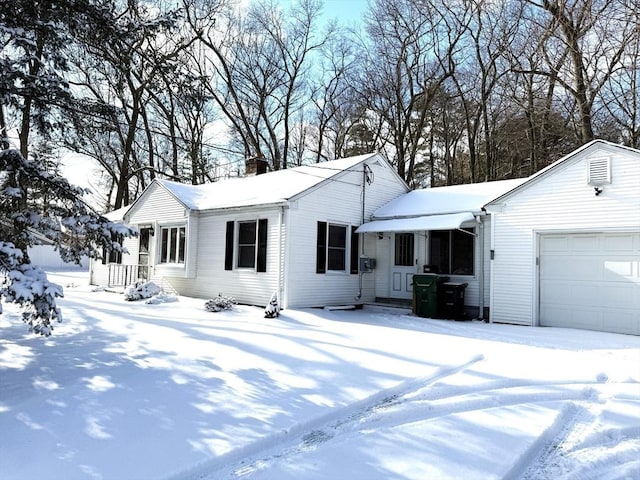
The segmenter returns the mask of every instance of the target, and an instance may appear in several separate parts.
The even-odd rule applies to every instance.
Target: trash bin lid
[[[443,286],[460,287],[467,287],[468,283],[447,282],[446,282],[442,284]]]

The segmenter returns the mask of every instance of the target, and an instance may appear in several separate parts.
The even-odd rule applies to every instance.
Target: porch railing
[[[131,285],[140,279],[146,280],[148,276],[148,266],[134,265],[109,264],[108,275],[108,287]]]

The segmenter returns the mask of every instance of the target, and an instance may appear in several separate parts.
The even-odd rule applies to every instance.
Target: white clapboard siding
[[[280,224],[279,226],[280,210],[275,208],[269,209],[243,209],[230,212],[216,211],[200,214],[199,223],[197,259],[197,275],[193,278],[165,276],[164,281],[169,283],[175,290],[184,295],[203,298],[211,298],[220,294],[233,297],[240,303],[263,306],[267,304],[271,296],[278,288],[278,256]],[[239,269],[235,267],[229,271],[225,271],[225,245],[227,221],[245,221],[267,219],[267,272],[257,272],[253,269]],[[234,252],[237,253],[237,242],[234,242]]]
[[[184,277],[195,278],[197,270],[198,226],[199,218],[197,214],[188,210],[183,204],[159,184],[154,182],[144,194],[144,202],[137,202],[127,214],[128,221],[132,225],[153,225],[155,234],[150,238],[150,252],[149,256],[150,268],[150,279],[163,284],[166,277]],[[186,226],[185,264],[163,264],[159,263],[158,253],[160,249],[161,235],[161,228],[171,226]],[[136,254],[129,259],[133,263],[137,263],[137,249]]]
[[[491,288],[491,321],[531,325],[535,323],[538,307],[538,282],[536,260],[538,253],[538,242],[541,234],[555,232],[577,233],[584,232],[640,231],[640,159],[637,153],[605,143],[597,142],[564,160],[555,167],[538,176],[518,190],[504,198],[496,201],[497,212],[494,216],[495,225],[494,234],[495,259],[492,264],[493,272],[493,282]],[[593,186],[588,185],[589,159],[610,157],[611,165],[611,183],[603,186],[603,192],[596,197]]]
[[[127,214],[128,222],[133,225],[158,222],[160,225],[187,219],[187,210],[183,204],[158,183],[152,183],[148,189],[143,193],[144,201],[138,201]]]
[[[374,300],[375,294],[373,286],[375,278],[373,274],[364,274],[362,279],[363,283],[362,296],[359,297],[360,287],[358,275],[349,273],[349,243],[347,247],[347,271],[316,274],[316,256],[317,222],[320,221],[358,227],[362,222],[362,207],[363,179],[362,166],[358,166],[322,184],[322,187],[306,193],[293,202],[288,213],[290,219],[287,245],[286,282],[288,286],[287,303],[288,307],[334,305]],[[373,182],[366,185],[364,194],[365,202],[364,216],[367,221],[374,211],[394,198],[406,192],[406,188],[387,164],[382,162],[373,162],[368,164],[371,169]],[[372,242],[366,242],[365,255],[374,256],[370,250]],[[377,250],[374,254],[379,257]]]

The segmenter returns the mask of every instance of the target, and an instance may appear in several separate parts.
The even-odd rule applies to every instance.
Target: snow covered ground
[[[205,312],[203,300],[180,297],[177,302],[151,305],[140,302],[125,302],[119,294],[90,291],[85,274],[58,272],[51,278],[66,286],[61,304],[65,320],[48,339],[28,335],[12,305],[0,317],[0,477],[10,479],[309,479],[640,479],[640,337],[582,331],[420,319],[403,310],[368,307],[360,311],[286,310],[278,319],[264,319],[262,309],[238,305],[232,312]]]

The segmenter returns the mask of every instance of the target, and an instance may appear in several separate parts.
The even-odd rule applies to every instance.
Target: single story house
[[[156,282],[165,288],[187,296],[211,298],[219,294],[231,296],[241,303],[265,306],[273,294],[278,291],[281,308],[307,307],[348,304],[374,300],[373,277],[363,273],[359,258],[367,248],[355,231],[377,209],[409,190],[406,184],[380,154],[369,154],[195,186],[155,179],[136,201],[121,215],[123,221],[138,228],[140,237],[125,240],[126,255],[105,254],[102,261],[92,261],[90,277],[93,284],[128,284],[140,278]]]
[[[359,227],[357,231],[378,241],[364,241],[375,249],[365,253],[377,259],[377,268],[374,273],[376,298],[410,298],[412,274],[429,271],[448,275],[452,281],[467,283],[465,302],[467,309],[490,321],[514,324],[569,327],[635,334],[640,334],[640,151],[596,139],[528,178],[412,191],[375,211],[370,220]]]
[[[278,291],[282,308],[308,307],[412,299],[412,275],[429,271],[447,275],[451,281],[466,283],[465,308],[474,316],[495,322],[529,325],[573,327],[640,335],[640,151],[596,139],[528,178],[409,191],[405,183],[378,153],[197,186],[155,180],[124,214],[123,221],[139,227],[140,238],[126,240],[130,255],[91,263],[92,283],[105,283],[127,269],[120,277],[147,278],[188,296],[211,297],[220,293],[236,297],[240,302],[265,306],[273,292]]]

